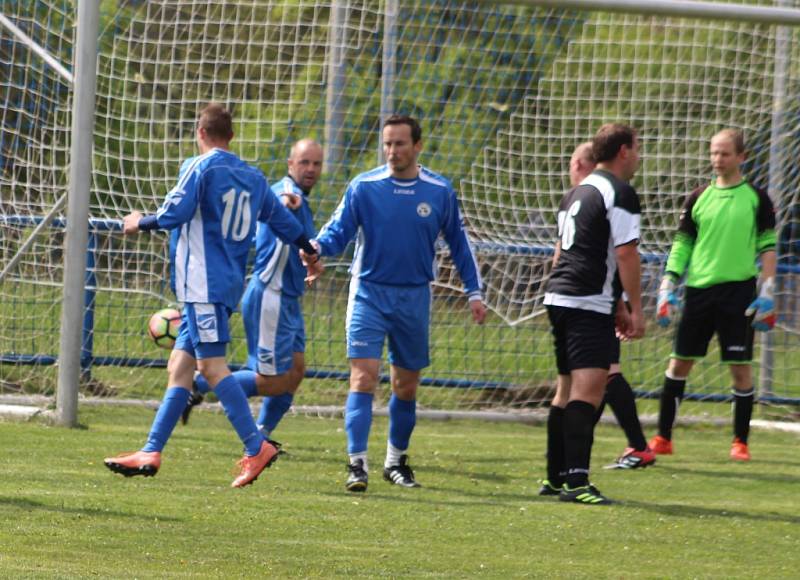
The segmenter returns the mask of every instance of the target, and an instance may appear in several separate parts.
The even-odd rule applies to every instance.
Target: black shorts
[[[612,315],[585,310],[558,306],[547,306],[548,315],[551,323],[554,340],[557,367],[559,375],[567,375],[574,370],[588,368],[610,368],[616,347],[618,352],[618,343],[614,329],[614,319]]]
[[[675,337],[672,356],[681,359],[697,359],[705,356],[712,336],[716,331],[720,349],[722,362],[732,363],[748,363],[752,361],[754,335],[750,317],[745,316],[745,311],[756,296],[756,282],[754,278],[746,281],[724,283],[701,289],[687,287],[684,307]]]

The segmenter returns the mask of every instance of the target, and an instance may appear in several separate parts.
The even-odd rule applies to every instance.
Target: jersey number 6
[[[562,226],[561,241],[561,248],[564,250],[569,250],[574,243],[574,240],[576,232],[575,217],[579,212],[581,207],[581,201],[577,200],[571,204],[569,208],[565,213],[564,218],[564,222]]]

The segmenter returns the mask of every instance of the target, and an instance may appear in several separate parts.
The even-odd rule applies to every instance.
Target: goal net
[[[153,212],[175,179],[182,160],[195,153],[194,129],[197,110],[213,99],[234,110],[237,154],[262,168],[273,182],[285,175],[288,148],[297,138],[314,137],[326,145],[326,169],[311,198],[319,226],[329,217],[351,177],[378,164],[380,112],[401,112],[420,118],[425,146],[420,162],[454,180],[477,252],[491,313],[484,327],[472,326],[460,282],[442,246],[441,272],[434,289],[431,367],[427,370],[419,404],[426,408],[470,410],[530,410],[548,402],[555,376],[550,333],[541,302],[555,238],[555,209],[566,188],[569,154],[604,122],[621,121],[635,126],[641,136],[643,163],[634,181],[644,206],[642,247],[647,314],[652,317],[655,293],[685,194],[711,178],[707,141],[723,127],[742,127],[751,153],[745,170],[753,183],[769,188],[779,214],[778,328],[757,348],[762,394],[777,402],[800,402],[798,283],[800,279],[800,181],[795,160],[800,146],[797,30],[742,22],[712,21],[431,0],[369,2],[352,0],[133,0],[102,3],[98,56],[93,178],[82,361],[86,394],[131,398],[160,398],[166,356],[145,336],[148,316],[174,301],[169,291],[165,234],[122,238],[118,220],[133,209]],[[72,86],[5,25],[0,25],[0,191],[0,318],[0,391],[50,394],[54,391],[60,314],[64,214],[33,236],[34,230],[66,191]],[[346,257],[304,298],[309,376],[297,404],[340,405],[345,397],[344,313],[347,293]],[[74,3],[66,0],[7,1],[0,14],[69,70],[74,42]],[[623,348],[623,370],[641,395],[660,390],[672,335],[650,323],[648,338]],[[692,376],[689,389],[696,398],[723,399],[731,383],[714,350]],[[242,364],[246,357],[240,317],[236,314],[232,361]]]

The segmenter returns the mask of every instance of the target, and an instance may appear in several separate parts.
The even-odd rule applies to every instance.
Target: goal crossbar
[[[684,18],[738,21],[772,25],[800,26],[800,9],[796,9],[759,5],[724,4],[717,2],[698,2],[687,0],[656,0],[645,2],[638,0],[508,0],[512,3],[536,7],[544,7],[557,9],[599,12],[609,12]],[[483,4],[497,5],[497,0],[478,0]]]

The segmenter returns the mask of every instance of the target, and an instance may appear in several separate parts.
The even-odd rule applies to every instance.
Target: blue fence
[[[80,366],[83,380],[91,379],[91,369],[95,366],[108,366],[154,368],[165,368],[168,362],[163,359],[128,357],[95,357],[93,353],[94,345],[93,341],[95,321],[97,235],[104,232],[119,232],[122,228],[121,220],[89,219],[89,232],[87,250],[87,265],[85,277],[85,293]],[[495,255],[518,255],[536,257],[547,257],[553,255],[553,247],[542,245],[518,245],[479,242],[475,244],[477,252]],[[421,385],[437,387],[460,389],[511,389],[519,386],[509,382],[463,380],[447,378],[426,377],[421,380]],[[45,354],[0,353],[0,364],[49,366],[57,364],[57,356]],[[14,226],[31,227],[40,224],[44,218],[40,216],[0,216],[0,223]],[[317,369],[307,369],[304,377],[322,379],[347,380],[350,374],[346,372]],[[687,393],[686,400],[724,402],[732,400],[729,394]],[[762,403],[800,405],[800,399],[770,395],[760,396]],[[664,254],[652,253],[642,253],[642,262],[646,264],[663,264],[667,258]],[[778,267],[779,274],[800,274],[800,265],[781,261]],[[635,391],[638,398],[656,398],[659,392],[648,391]],[[65,227],[65,219],[55,219],[50,224],[51,228],[61,229]],[[379,377],[382,383],[389,383],[389,375]],[[233,370],[241,369],[242,365],[230,364]]]

